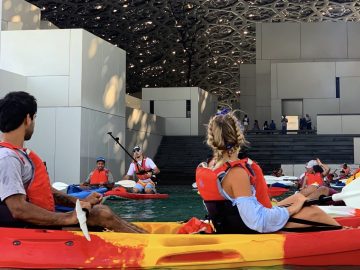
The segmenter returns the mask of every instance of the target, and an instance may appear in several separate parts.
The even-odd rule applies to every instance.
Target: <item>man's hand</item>
[[[95,192],[92,192],[91,194],[84,199],[83,200],[82,202],[86,202],[90,203],[90,208],[87,210],[90,210],[92,206],[97,204],[101,203],[102,199],[103,196],[99,193]],[[84,208],[83,206],[82,208]],[[85,208],[87,208],[86,206]]]

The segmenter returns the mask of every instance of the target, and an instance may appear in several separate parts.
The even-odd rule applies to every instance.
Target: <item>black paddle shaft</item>
[[[139,165],[136,159],[123,147],[119,141],[119,138],[117,137],[115,138],[112,134],[112,132],[108,132],[107,134],[111,136],[111,137],[125,152],[135,163],[137,165],[139,172],[139,174],[143,174],[147,173],[147,171],[140,169]]]

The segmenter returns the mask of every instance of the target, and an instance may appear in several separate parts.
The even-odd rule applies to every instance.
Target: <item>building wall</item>
[[[0,93],[6,90],[19,91],[23,91],[27,86],[27,78],[18,74],[10,72],[3,70],[0,69]]]
[[[1,37],[0,68],[27,77],[26,89],[38,99],[39,113],[34,137],[27,145],[37,151],[49,164],[49,172],[53,180],[74,183],[84,179],[94,165],[96,157],[102,155],[108,160],[107,164],[113,172],[116,179],[122,176],[125,170],[124,152],[111,141],[106,133],[110,130],[120,138],[120,142],[125,143],[125,101],[126,55],[124,51],[83,30],[77,29],[70,30],[53,30],[3,31]],[[14,89],[1,89],[3,94]]]
[[[240,99],[240,109],[243,113],[243,115],[247,114],[252,125],[256,117],[256,64],[240,64],[240,90],[241,91],[239,99]]]
[[[360,108],[358,105],[360,98],[359,84],[360,82],[360,62],[349,61],[333,62],[314,62],[292,63],[275,63],[271,65],[272,74],[271,93],[272,103],[281,105],[281,100],[288,99],[301,99],[303,102],[303,114],[307,113],[312,117],[313,123],[318,129],[318,133],[327,133],[334,128],[334,124],[325,129],[325,122],[317,123],[317,115],[324,114],[356,114],[360,113]],[[274,106],[272,110],[272,117],[279,119],[281,114],[280,110]],[[338,97],[336,90],[336,77],[339,81]]]
[[[257,56],[256,79],[256,104],[257,114],[260,119],[265,117],[271,110],[271,117],[279,123],[281,112],[281,99],[303,98],[303,113],[309,113],[316,127],[316,115],[328,113],[357,113],[356,100],[359,94],[356,86],[358,82],[358,65],[357,60],[360,54],[360,24],[351,22],[320,22],[318,23],[269,23],[257,24]],[[335,83],[335,77],[340,77],[340,98],[336,100]]]
[[[201,105],[204,109],[207,107],[206,103],[202,103],[202,99],[204,99],[205,95],[198,87],[175,87],[173,88],[143,88],[142,97],[142,110],[145,112],[150,113],[150,101],[154,99],[154,114],[165,118],[165,135],[199,135],[199,126],[208,121],[208,115],[209,113],[206,109],[204,116],[199,117],[199,110],[201,110]],[[186,100],[190,100],[191,104],[191,117],[187,119],[186,104]],[[207,101],[214,100],[208,96]],[[203,132],[202,128],[200,132]]]
[[[2,8],[1,25],[1,30],[31,30],[40,28],[40,19],[41,15],[40,9],[36,6],[29,3],[23,0],[0,0],[0,4]]]
[[[216,113],[217,109],[217,98],[213,95],[210,94],[210,93],[199,88],[198,91],[199,102],[198,103],[198,135],[200,135],[204,136],[206,133],[207,129],[206,125],[207,125],[211,117]]]
[[[149,114],[144,112],[140,110],[127,107],[126,110],[126,142],[124,146],[130,154],[132,154],[132,150],[135,145],[140,145],[144,151],[145,155],[153,159],[156,154],[162,138],[165,131],[165,119],[159,116],[153,114]],[[126,166],[126,170],[132,160],[125,154]]]
[[[135,97],[128,94],[126,94],[125,97],[126,107],[127,107],[135,109],[141,110],[141,99]]]

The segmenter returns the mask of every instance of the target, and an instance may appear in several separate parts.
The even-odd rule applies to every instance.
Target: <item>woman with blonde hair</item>
[[[207,143],[213,151],[213,163],[212,167],[199,167],[196,172],[196,181],[199,192],[204,202],[217,233],[263,233],[303,228],[307,229],[337,229],[341,228],[336,221],[315,206],[307,207],[302,207],[307,198],[301,194],[296,194],[286,199],[287,207],[283,207],[275,206],[271,208],[267,208],[260,204],[255,195],[257,190],[256,181],[256,177],[250,167],[242,160],[238,158],[239,152],[247,143],[240,129],[239,121],[235,116],[233,112],[222,115],[217,115],[211,118],[208,125],[207,134]]]

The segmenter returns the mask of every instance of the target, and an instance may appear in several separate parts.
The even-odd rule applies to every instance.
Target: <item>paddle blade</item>
[[[127,188],[133,188],[136,184],[136,182],[132,180],[121,180],[116,182],[115,181],[115,185],[119,185]]]
[[[81,229],[85,237],[88,241],[92,241],[91,240],[88,230],[87,226],[86,221],[87,220],[85,211],[82,208],[79,199],[77,199],[75,209],[76,213],[79,223]]]
[[[357,178],[349,184],[344,187],[341,192],[336,194],[332,195],[332,200],[334,201],[338,201],[343,200],[347,206],[349,206],[355,208],[360,208],[360,178]]]
[[[52,184],[52,187],[59,191],[66,191],[66,190],[69,185],[65,183],[61,182],[56,182]]]

